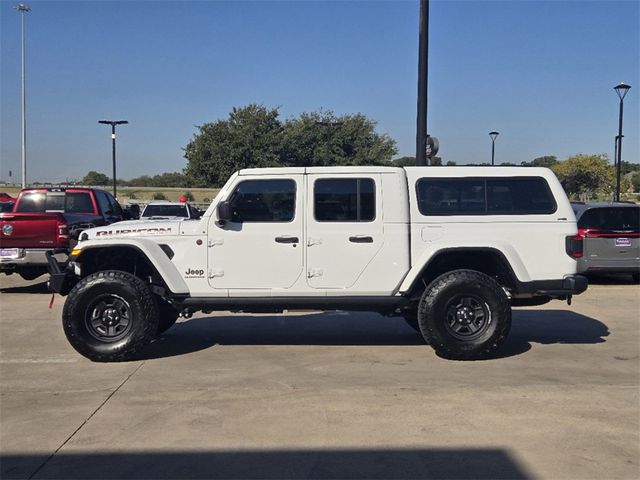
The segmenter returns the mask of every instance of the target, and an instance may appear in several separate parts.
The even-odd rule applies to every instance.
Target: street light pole
[[[621,83],[613,88],[619,97],[620,101],[619,106],[619,121],[617,149],[616,174],[616,182],[615,201],[620,202],[620,185],[622,150],[622,142],[623,134],[622,136],[623,114],[623,100],[631,86]]]
[[[491,163],[492,167],[495,163],[495,141],[496,137],[500,134],[496,131],[491,131],[489,134],[492,140],[492,146]]]
[[[22,131],[21,135],[22,147],[22,188],[26,188],[27,183],[26,178],[27,173],[26,172],[26,94],[25,71],[25,33],[24,14],[31,10],[29,6],[25,4],[19,4],[13,8],[21,14],[21,78],[22,100]]]
[[[111,133],[112,141],[112,156],[113,178],[113,196],[117,199],[116,174],[116,132],[115,134],[116,125],[127,124],[129,122],[125,120],[113,121],[105,120],[101,120],[97,123],[111,125],[112,129],[112,135]]]

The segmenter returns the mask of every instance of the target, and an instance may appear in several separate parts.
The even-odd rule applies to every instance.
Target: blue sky
[[[183,169],[182,149],[196,131],[194,126],[226,117],[231,108],[253,102],[280,108],[283,118],[322,108],[341,114],[361,112],[378,121],[378,130],[396,138],[400,155],[414,155],[417,75],[418,0],[396,1],[198,1],[28,2],[33,10],[27,15],[28,180],[53,181],[77,178],[94,169],[110,174],[111,158],[109,128],[96,123],[100,119],[128,119],[130,124],[118,129],[118,176],[124,178]],[[612,87],[622,81],[633,86],[625,100],[623,159],[639,162],[640,14],[639,1],[430,1],[429,132],[440,139],[442,159],[462,163],[490,161],[490,130],[498,130],[496,161],[523,162],[545,154],[563,158],[576,153],[607,153],[612,157],[618,117],[618,100]],[[12,8],[17,2],[0,1],[0,157],[0,178],[20,181],[20,97],[19,16]]]

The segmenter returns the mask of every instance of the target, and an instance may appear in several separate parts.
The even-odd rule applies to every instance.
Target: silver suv
[[[573,202],[572,206],[578,222],[579,235],[583,238],[583,256],[578,259],[578,273],[584,273],[631,274],[637,283],[640,279],[640,205],[621,202],[597,202],[591,203]]]

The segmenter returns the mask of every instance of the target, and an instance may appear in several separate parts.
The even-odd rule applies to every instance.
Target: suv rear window
[[[586,210],[582,216],[578,219],[578,228],[583,229],[594,229],[606,232],[631,232],[636,233],[640,232],[640,207],[602,207],[600,208],[593,208]]]
[[[185,204],[179,205],[157,205],[149,204],[144,210],[142,217],[174,216],[177,217],[188,217],[187,207]]]
[[[50,191],[44,192],[29,192],[22,195],[18,204],[16,211],[26,213],[53,212],[76,213],[76,214],[93,213],[93,204],[89,192],[70,192]]]
[[[545,179],[540,177],[498,177],[494,178],[420,178],[416,185],[419,211],[424,215],[511,215],[550,214],[556,211],[557,207],[552,193]]]

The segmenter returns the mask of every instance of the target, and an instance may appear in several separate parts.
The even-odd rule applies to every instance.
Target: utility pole
[[[420,0],[420,21],[419,44],[418,81],[417,118],[416,151],[416,166],[423,166],[427,165],[426,153],[427,143],[427,98],[428,92],[427,88],[428,78],[428,37],[429,15],[429,0]]]

